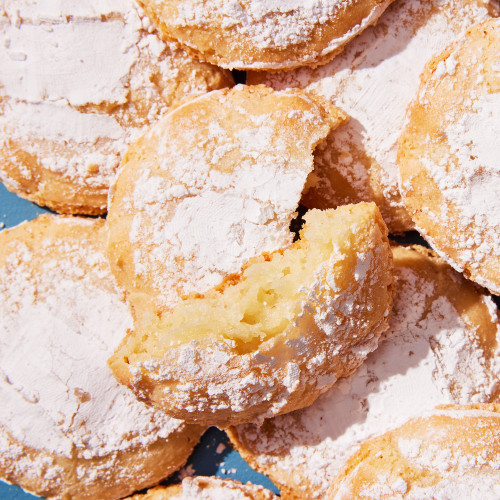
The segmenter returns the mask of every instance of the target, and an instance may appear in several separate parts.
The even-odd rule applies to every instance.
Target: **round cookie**
[[[224,499],[231,500],[278,500],[278,497],[268,490],[260,486],[248,483],[244,484],[237,481],[215,477],[186,477],[181,484],[166,486],[160,486],[152,489],[145,493],[132,496],[129,500],[220,500]]]
[[[496,500],[500,497],[500,405],[496,404],[467,406],[440,406],[423,417],[411,420],[398,428],[363,444],[358,452],[351,457],[335,482],[326,498],[333,500],[368,499],[402,499],[406,500],[437,499],[453,499]]]
[[[224,427],[246,422],[255,422],[309,405],[340,378],[352,372],[377,345],[381,333],[386,329],[392,303],[393,285],[392,255],[387,238],[387,229],[375,204],[364,203],[326,211],[312,210],[306,214],[301,236],[291,247],[255,258],[241,272],[230,275],[221,285],[181,301],[170,313],[144,315],[134,326],[110,360],[110,365],[117,379],[128,386],[142,399],[152,402],[168,414],[185,420]]]
[[[392,0],[310,0],[306,1],[290,0],[267,1],[263,0],[167,0],[138,0],[159,28],[164,37],[178,41],[196,57],[226,68],[268,70],[290,69],[304,65],[313,66],[324,63],[340,52],[345,44],[368,26],[374,23]]]
[[[106,363],[107,358],[133,323],[128,308],[117,291],[105,257],[105,221],[43,215],[31,222],[0,232],[0,400],[0,477],[38,495],[50,498],[114,499],[159,482],[184,464],[204,429],[171,419],[139,402],[129,391],[115,381]]]
[[[177,44],[161,42],[149,21],[132,0],[82,0],[78,2],[48,2],[40,0],[4,0],[0,7],[0,146],[0,180],[12,191],[29,200],[59,212],[81,214],[101,214],[105,212],[108,188],[127,146],[171,107],[186,97],[232,85],[232,76],[227,72],[191,59]]]
[[[488,288],[495,294],[500,294],[500,172],[499,168],[500,106],[500,19],[494,19],[472,26],[465,36],[429,62],[422,76],[418,96],[409,108],[407,125],[401,138],[398,159],[401,175],[401,190],[406,206],[418,229],[436,251],[456,269],[463,272],[470,279]]]
[[[396,287],[393,309],[388,331],[383,335],[378,347],[352,375],[339,381],[310,407],[265,421],[261,428],[251,424],[229,428],[229,435],[235,447],[250,464],[267,475],[280,487],[283,498],[325,498],[329,486],[341,468],[364,441],[395,427],[439,404],[456,403],[479,403],[499,401],[500,353],[500,323],[497,309],[491,297],[478,287],[465,279],[432,252],[422,247],[393,247]]]
[[[317,143],[345,118],[335,107],[324,108],[302,91],[276,92],[263,86],[237,86],[203,95],[173,110],[128,150],[110,196],[108,220],[109,228],[109,258],[112,270],[138,317],[145,311],[154,311],[158,314],[171,308],[181,297],[204,291],[221,283],[227,275],[238,272],[252,257],[290,246],[293,236],[288,229],[297,209],[304,184],[313,166],[312,152]]]
[[[391,233],[400,233],[413,228],[413,223],[402,201],[398,186],[397,143],[403,129],[406,109],[417,93],[420,75],[427,61],[460,35],[473,23],[489,17],[485,2],[473,0],[395,0],[382,15],[375,26],[369,28],[348,44],[344,51],[327,65],[315,69],[305,68],[279,73],[249,72],[248,83],[264,83],[278,90],[297,87],[318,95],[337,105],[350,115],[350,120],[332,133],[315,151],[315,168],[308,181],[302,202],[306,207],[323,209],[363,201],[376,201]]]

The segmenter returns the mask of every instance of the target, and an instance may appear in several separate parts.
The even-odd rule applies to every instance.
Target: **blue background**
[[[221,477],[237,479],[244,483],[248,481],[256,484],[260,484],[278,493],[277,489],[268,478],[252,470],[236,451],[232,449],[224,432],[214,428],[210,428],[195,449],[186,466],[191,465],[196,475],[216,475]],[[43,213],[49,211],[10,193],[0,182],[0,225],[5,228],[14,226],[26,220],[30,220]],[[9,485],[0,480],[0,499],[13,500],[25,500],[38,498],[27,493],[18,487]],[[178,482],[178,473],[172,476],[166,483]],[[219,445],[224,443],[224,449]]]

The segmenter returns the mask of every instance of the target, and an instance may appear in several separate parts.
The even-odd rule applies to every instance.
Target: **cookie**
[[[244,270],[228,277],[222,284],[199,295],[185,299],[169,313],[145,316],[134,327],[109,361],[116,378],[131,388],[140,398],[153,403],[168,414],[189,421],[225,427],[239,423],[255,421],[308,406],[339,378],[352,372],[377,345],[379,336],[387,327],[393,292],[392,257],[387,238],[387,229],[375,204],[359,204],[328,211],[313,210],[307,213],[301,236],[290,248],[255,258]]]
[[[456,269],[472,280],[488,288],[495,294],[500,294],[500,178],[499,174],[500,100],[500,19],[493,19],[471,27],[463,38],[452,44],[438,56],[430,61],[422,75],[418,96],[409,108],[407,125],[401,138],[398,159],[401,175],[401,189],[404,201],[419,231],[436,251]]]
[[[110,196],[108,220],[109,228],[109,258],[112,270],[138,317],[145,311],[161,313],[172,308],[180,298],[193,293],[201,293],[221,283],[229,274],[238,272],[252,258],[262,253],[288,247],[294,237],[288,228],[295,214],[306,179],[313,167],[312,152],[317,143],[345,118],[334,106],[326,109],[302,91],[276,92],[263,86],[239,86],[204,95],[172,111],[128,150]]]
[[[137,401],[133,394],[115,381],[105,361],[132,324],[130,312],[117,290],[105,256],[105,221],[44,215],[31,222],[0,232],[0,399],[0,477],[38,495],[49,498],[113,499],[130,494],[138,489],[154,485],[183,465],[204,429],[169,418]]]
[[[61,2],[56,3],[37,0],[4,0],[0,7],[0,178],[8,189],[29,200],[59,212],[78,214],[101,214],[105,212],[108,188],[127,146],[171,107],[186,97],[231,85],[233,80],[229,73],[192,59],[175,44],[162,42],[148,19],[132,0]]]
[[[268,2],[264,0],[215,0],[209,2],[205,0],[177,0],[173,1],[155,0],[138,0],[165,38],[179,41],[185,49],[201,60],[207,61],[225,68],[238,69],[278,70],[295,68],[303,65],[316,66],[329,60],[341,51],[344,45],[368,26],[374,23],[392,0],[310,0],[306,2],[294,0]]]
[[[131,496],[129,500],[192,500],[196,499],[203,500],[219,500],[224,499],[233,500],[277,500],[278,497],[268,490],[260,486],[249,483],[245,484],[229,479],[221,479],[217,477],[188,477],[183,480],[181,484],[168,486],[161,486],[154,488],[144,494]]]
[[[468,406],[441,406],[424,417],[411,420],[398,428],[363,444],[358,452],[349,460],[330,490],[328,499],[415,499],[452,499],[497,500],[500,495],[500,404]]]
[[[402,424],[439,404],[454,403],[482,403],[500,400],[500,388],[498,381],[500,374],[500,323],[497,308],[489,295],[462,277],[432,252],[422,247],[393,247],[396,287],[393,309],[388,331],[383,335],[378,347],[352,375],[339,381],[310,407],[265,421],[261,428],[250,424],[230,428],[229,435],[235,447],[250,464],[267,475],[280,487],[283,498],[325,498],[329,486],[350,455],[357,451],[364,441]]]
[[[489,17],[485,2],[473,0],[397,0],[388,7],[375,26],[369,28],[347,45],[343,53],[326,65],[315,69],[304,68],[282,73],[249,72],[248,83],[263,83],[279,90],[297,87],[318,95],[337,105],[350,116],[350,121],[331,133],[315,152],[315,169],[308,182],[302,202],[310,208],[328,208],[361,201],[376,201],[391,233],[399,233],[412,229],[413,223],[402,201],[398,185],[397,142],[403,130],[406,109],[418,90],[420,74],[428,60],[461,34],[473,23]]]

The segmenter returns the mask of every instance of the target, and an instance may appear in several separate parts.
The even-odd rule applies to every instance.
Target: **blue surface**
[[[236,479],[244,483],[249,481],[255,484],[261,484],[278,494],[278,490],[268,478],[252,470],[236,451],[232,449],[224,432],[215,428],[210,428],[196,447],[185,468],[168,480],[166,484],[174,483],[179,481],[179,476],[184,474],[188,471],[197,475],[215,475],[225,478]],[[31,220],[40,214],[50,212],[11,193],[0,183],[0,226],[7,228],[14,226],[26,220]],[[0,500],[27,500],[37,498],[25,492],[18,487],[9,485],[0,481]]]

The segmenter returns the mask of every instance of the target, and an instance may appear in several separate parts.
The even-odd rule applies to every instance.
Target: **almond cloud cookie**
[[[278,498],[270,491],[260,486],[248,483],[244,484],[237,481],[215,477],[188,477],[183,480],[181,484],[168,486],[160,486],[152,489],[145,493],[132,496],[129,500],[220,500],[224,499],[229,500],[277,500]]]
[[[456,269],[463,272],[470,279],[488,288],[495,294],[500,294],[500,164],[499,160],[500,114],[500,19],[494,19],[472,26],[465,36],[429,62],[422,76],[418,96],[409,108],[407,125],[401,138],[398,159],[401,175],[401,189],[404,201],[418,229],[436,251]]]
[[[125,156],[110,197],[108,220],[109,230],[108,254],[112,270],[138,317],[145,311],[153,311],[158,314],[173,307],[179,299],[193,293],[201,293],[221,283],[229,274],[240,272],[242,266],[255,256],[289,246],[294,238],[289,228],[296,211],[306,179],[313,167],[313,150],[317,143],[345,118],[335,107],[325,108],[302,91],[276,92],[263,86],[238,86],[204,95],[173,110],[131,147]]]
[[[413,229],[413,223],[401,198],[398,185],[397,142],[403,130],[406,109],[418,90],[420,74],[428,60],[461,34],[474,23],[490,16],[484,2],[473,0],[397,0],[388,7],[375,26],[369,28],[347,45],[343,53],[326,65],[315,69],[303,68],[281,73],[248,73],[249,83],[264,83],[278,90],[297,87],[320,96],[337,105],[350,115],[350,121],[331,133],[315,152],[315,168],[308,181],[302,203],[311,208],[328,208],[361,201],[376,201],[390,232],[398,233]]]
[[[0,179],[8,189],[29,200],[63,213],[100,214],[105,212],[109,186],[127,146],[172,106],[187,96],[229,86],[233,83],[230,73],[192,59],[175,44],[161,41],[149,20],[132,0],[49,2],[38,0],[4,0],[0,7],[0,158]]]
[[[216,425],[221,427],[263,419],[307,406],[339,378],[352,372],[377,345],[379,336],[387,327],[393,292],[392,256],[387,238],[387,229],[375,204],[359,204],[328,211],[313,210],[307,213],[300,239],[289,248],[255,258],[241,272],[231,275],[222,284],[203,293],[183,300],[170,313],[146,315],[136,323],[110,360],[110,365],[117,379],[131,388],[139,398],[153,403],[168,414],[190,421]]]
[[[332,486],[327,498],[332,500],[369,499],[389,499],[420,500],[426,498],[452,499],[497,500],[500,494],[500,404],[484,404],[469,406],[441,406],[422,417],[413,419],[396,429],[363,444],[358,452],[351,457]]]
[[[31,222],[0,232],[0,397],[0,476],[2,480],[22,486],[26,490],[47,498],[97,499],[101,500],[120,498],[142,488],[156,484],[184,464],[204,428],[170,418],[136,400],[132,393],[116,382],[105,362],[133,322],[129,310],[116,288],[105,255],[105,221],[43,215]]]
[[[378,347],[352,375],[339,381],[310,407],[265,421],[261,427],[249,423],[229,429],[229,435],[235,447],[250,464],[267,475],[280,487],[283,498],[325,498],[330,484],[351,455],[356,452],[364,441],[402,424],[439,404],[458,403],[486,403],[499,400],[500,352],[500,325],[497,308],[491,297],[478,287],[465,279],[432,252],[422,247],[393,247],[396,285],[392,316]]]
[[[269,70],[290,69],[304,65],[316,66],[329,60],[341,51],[344,45],[368,26],[375,22],[392,0],[281,0],[271,2],[263,0],[174,0],[138,0],[165,38],[179,41],[184,48],[200,59],[226,68]]]

